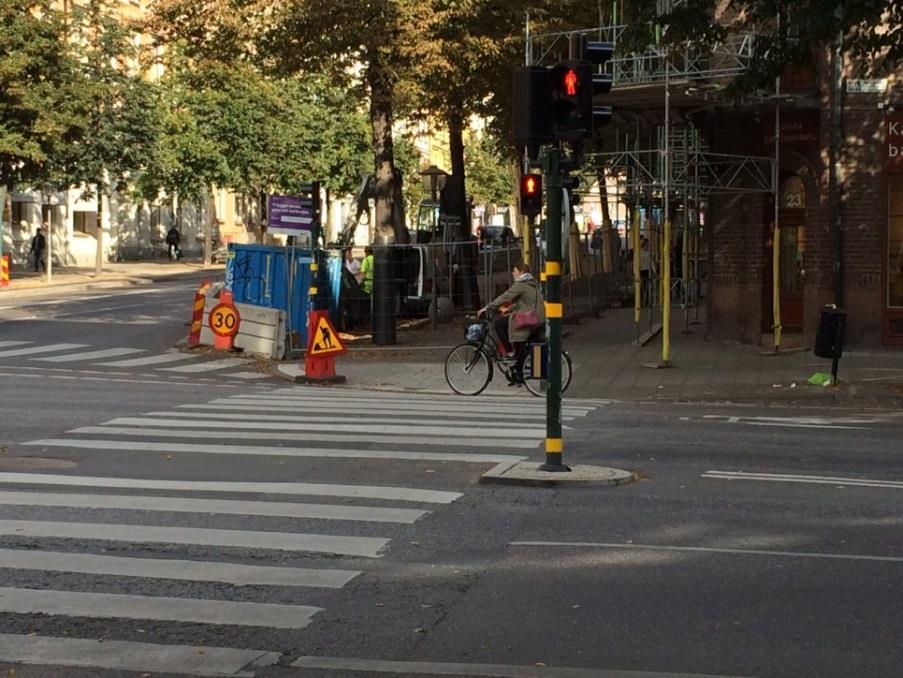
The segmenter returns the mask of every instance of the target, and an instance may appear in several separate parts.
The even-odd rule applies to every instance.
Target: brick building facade
[[[847,346],[871,349],[903,345],[903,151],[895,150],[895,136],[903,150],[903,83],[891,73],[881,79],[857,80],[855,67],[845,71],[838,127],[832,109],[830,68],[827,60],[819,63],[814,74],[785,78],[782,86],[778,193],[781,234],[781,316],[786,345],[812,346],[820,309],[829,302],[841,305],[848,311]],[[767,346],[772,340],[772,259],[774,204],[770,194],[713,196],[709,203],[711,291],[711,329],[717,334]],[[696,122],[716,151],[764,156],[774,156],[774,104],[709,109]],[[838,198],[832,203],[830,179],[832,142],[838,150]]]

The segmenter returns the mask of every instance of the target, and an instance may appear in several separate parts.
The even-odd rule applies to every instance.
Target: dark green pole
[[[561,245],[562,219],[562,180],[560,166],[560,149],[550,148],[545,157],[544,170],[546,177],[547,196],[546,261],[544,274],[546,279],[546,314],[548,321],[548,389],[546,395],[546,461],[539,470],[556,472],[571,471],[562,462],[563,447],[561,409],[561,359],[562,295],[561,267],[562,259]]]

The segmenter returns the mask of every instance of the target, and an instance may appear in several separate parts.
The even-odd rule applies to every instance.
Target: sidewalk
[[[47,284],[45,274],[32,271],[12,270],[9,287],[0,288],[0,298],[12,296],[17,292],[34,293],[61,287],[72,289],[88,289],[150,284],[156,281],[183,276],[193,276],[204,273],[208,273],[212,279],[221,276],[224,269],[222,264],[213,265],[205,269],[202,260],[185,260],[176,262],[166,261],[157,261],[114,263],[105,263],[103,271],[100,277],[95,276],[94,268],[53,267],[51,282]]]
[[[590,319],[579,325],[565,325],[565,345],[575,366],[569,397],[661,402],[722,402],[767,403],[810,406],[903,407],[903,352],[846,352],[839,365],[839,385],[832,387],[810,386],[806,380],[816,372],[830,372],[831,361],[815,357],[808,351],[788,352],[778,356],[766,356],[761,348],[713,338],[705,342],[703,325],[691,325],[692,334],[683,334],[683,317],[674,318],[670,369],[655,369],[648,366],[661,363],[661,333],[643,347],[634,344],[637,335],[632,309],[611,309],[600,319]],[[451,393],[444,379],[443,362],[449,349],[464,340],[463,321],[441,326],[435,333],[428,326],[414,331],[399,332],[397,346],[375,348],[367,338],[351,343],[348,354],[337,359],[337,373],[347,377],[349,387]],[[508,388],[498,372],[486,393],[519,395],[524,389]],[[299,370],[297,364],[284,363],[277,368],[281,376],[292,378]],[[640,332],[649,329],[645,317]]]

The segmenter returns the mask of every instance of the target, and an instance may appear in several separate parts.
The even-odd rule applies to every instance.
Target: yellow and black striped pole
[[[563,464],[561,375],[561,336],[563,311],[561,269],[562,256],[561,245],[562,219],[562,180],[560,166],[560,150],[552,147],[545,156],[545,167],[547,194],[547,228],[546,237],[547,249],[545,269],[546,283],[546,300],[545,307],[548,324],[548,363],[548,389],[546,393],[546,461],[539,470],[558,472],[571,470]]]

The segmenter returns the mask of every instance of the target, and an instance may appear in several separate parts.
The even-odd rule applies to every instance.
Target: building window
[[[27,221],[26,214],[25,203],[14,200],[10,202],[12,203],[11,213],[11,223],[17,226],[21,224],[22,221]]]
[[[76,232],[87,233],[89,229],[93,230],[93,220],[88,217],[94,216],[94,213],[83,211],[73,211],[73,230]]]
[[[888,260],[887,264],[888,298],[887,303],[889,307],[903,307],[903,175],[889,175],[888,245]]]

